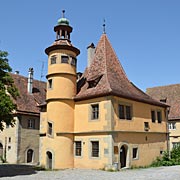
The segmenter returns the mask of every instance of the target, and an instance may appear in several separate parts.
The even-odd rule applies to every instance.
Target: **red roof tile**
[[[17,105],[17,110],[29,113],[38,113],[40,112],[38,107],[37,106],[42,103],[45,102],[46,96],[46,83],[41,81],[35,80],[33,80],[33,92],[34,93],[30,94],[27,92],[27,88],[28,78],[17,74],[10,74],[12,77],[16,86],[18,89],[20,95],[15,101],[15,102]]]
[[[169,120],[174,119],[180,119],[180,84],[174,84],[172,85],[162,86],[150,88],[147,88],[146,92],[155,99],[160,100],[166,99],[166,103],[170,105],[170,111],[168,116]]]
[[[160,106],[166,106],[166,105],[157,101],[153,99],[142,91],[129,81],[125,73],[123,68],[118,59],[105,33],[101,37],[99,42],[96,48],[94,58],[92,62],[92,63],[88,69],[86,69],[82,77],[78,83],[78,91],[75,100],[89,99],[95,97],[103,96],[108,95],[115,95],[117,96],[135,100]]]

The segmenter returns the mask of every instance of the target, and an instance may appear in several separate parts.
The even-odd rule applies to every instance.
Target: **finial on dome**
[[[103,23],[104,21],[103,26],[103,34],[106,34],[105,25],[106,27],[105,20],[104,18]]]
[[[62,10],[62,16],[59,20],[58,18],[58,25],[64,25],[69,26],[69,21],[66,17],[65,19],[65,10]]]

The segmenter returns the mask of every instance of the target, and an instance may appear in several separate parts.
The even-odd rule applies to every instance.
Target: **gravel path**
[[[109,172],[98,170],[89,170],[75,169],[71,169],[55,171],[35,171],[31,166],[19,165],[0,165],[0,179],[21,180],[112,180],[165,180],[180,180],[180,166],[163,167],[153,168],[142,169],[128,170],[124,170],[116,172]]]

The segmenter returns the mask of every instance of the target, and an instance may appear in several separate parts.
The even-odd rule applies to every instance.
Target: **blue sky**
[[[104,17],[106,21],[106,33],[129,79],[142,90],[144,90],[149,87],[180,83],[180,29],[180,0],[93,0],[89,1],[81,0],[20,0],[0,0],[0,15],[1,19],[0,28],[0,49],[9,52],[9,62],[14,71],[19,70],[22,75],[27,76],[29,67],[34,67],[34,78],[40,80],[42,75],[44,81],[47,73],[47,56],[44,52],[45,48],[51,45],[55,39],[55,34],[52,28],[57,24],[57,20],[61,17],[61,10],[66,9],[65,17],[68,18],[73,29],[71,40],[74,45],[80,49],[81,53],[78,57],[78,66],[77,71],[83,72],[86,66],[87,58],[86,48],[92,41],[96,46],[103,31],[102,25]],[[44,69],[41,68],[44,61]]]

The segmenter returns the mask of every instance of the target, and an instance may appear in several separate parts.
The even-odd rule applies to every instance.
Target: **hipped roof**
[[[46,83],[42,81],[34,80],[33,81],[33,85],[32,94],[31,94],[27,92],[28,78],[20,75],[18,74],[10,74],[14,81],[14,83],[17,88],[19,92],[19,98],[18,96],[16,100],[13,101],[16,103],[17,107],[17,111],[22,113],[31,114],[36,113],[34,114],[40,113],[39,107],[38,106],[44,102],[45,102],[46,96]]]
[[[149,88],[147,88],[146,92],[151,96],[156,99],[159,100],[166,100],[166,103],[170,105],[170,110],[168,116],[168,118],[169,120],[180,119],[180,84],[173,84],[171,85],[161,86]]]
[[[78,89],[77,94],[75,98],[76,101],[98,97],[113,95],[120,97],[151,104],[159,106],[166,106],[168,105],[162,103],[155,100],[135,86],[132,82],[129,81],[124,70],[115,53],[108,39],[106,34],[102,34],[102,35],[95,50],[95,53],[94,58],[89,68],[86,68],[86,69],[81,79],[79,80],[78,85]],[[94,83],[96,83],[92,86],[90,85]]]

